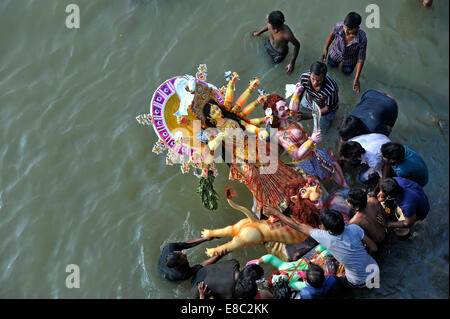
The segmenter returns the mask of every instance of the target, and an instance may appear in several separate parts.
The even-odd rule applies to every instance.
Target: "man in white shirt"
[[[369,237],[365,236],[362,228],[355,224],[346,226],[342,214],[334,210],[326,210],[321,213],[320,218],[324,226],[325,230],[317,229],[307,225],[297,223],[293,219],[282,214],[278,210],[268,206],[264,206],[265,213],[279,218],[281,222],[298,231],[310,236],[327,249],[345,268],[345,273],[348,286],[361,288],[367,286],[371,279],[380,273],[377,262],[368,254],[377,251],[377,246]],[[367,247],[369,252],[367,252],[365,247]]]
[[[369,169],[361,174],[360,178],[362,183],[368,183],[372,180],[377,180],[382,177],[383,161],[381,153],[381,146],[386,143],[390,143],[390,139],[386,135],[375,133],[357,136],[345,142],[340,148],[340,152],[339,153],[341,160],[353,162],[357,162],[368,165]]]

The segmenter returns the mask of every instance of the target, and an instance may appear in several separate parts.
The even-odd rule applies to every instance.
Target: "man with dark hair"
[[[199,264],[190,267],[186,254],[182,252],[182,250],[194,247],[206,241],[212,240],[214,238],[199,238],[183,242],[169,243],[163,248],[159,262],[159,268],[165,279],[173,281],[179,281],[187,279],[202,267],[213,263],[220,259],[223,256],[215,256],[210,258]]]
[[[367,38],[365,32],[359,28],[362,18],[358,13],[350,12],[345,18],[344,22],[338,22],[333,28],[326,43],[322,56],[322,61],[326,62],[329,46],[333,43],[328,59],[328,64],[332,67],[337,67],[342,61],[343,65],[342,71],[347,74],[351,74],[357,65],[357,69],[353,85],[353,90],[360,93],[360,86],[359,79],[366,57]]]
[[[307,283],[312,287],[316,288],[320,288],[324,282],[325,281],[325,277],[323,269],[319,266],[313,263],[311,263],[306,273],[306,275]]]
[[[367,193],[362,189],[351,189],[348,194],[346,202],[355,212],[352,218],[350,219],[349,224],[355,224],[361,227],[367,235],[369,237],[378,245],[384,240],[386,232],[385,228],[378,222],[379,216],[384,217],[384,211],[379,201],[374,197],[367,198]]]
[[[290,287],[289,282],[288,280],[280,279],[279,281],[273,284],[273,289],[272,287],[273,293],[273,298],[276,299],[300,299],[300,295],[299,292],[295,291]]]
[[[267,51],[273,62],[275,64],[282,62],[288,53],[289,49],[288,44],[290,41],[294,46],[294,52],[290,62],[286,67],[286,73],[291,74],[295,68],[295,64],[300,48],[300,42],[295,37],[289,26],[286,25],[283,13],[280,11],[271,11],[266,17],[267,25],[260,30],[252,32],[252,36],[257,36],[269,30],[269,36],[264,45],[265,50]]]
[[[276,209],[268,206],[264,206],[265,213],[279,218],[282,223],[313,238],[320,244],[326,248],[334,257],[338,261],[345,267],[345,274],[348,286],[353,287],[365,287],[369,274],[373,274],[373,270],[378,270],[378,266],[376,262],[368,253],[364,247],[367,246],[369,253],[373,253],[377,250],[377,246],[369,237],[364,234],[364,230],[356,224],[346,226],[342,215],[338,211],[332,210],[327,210],[322,212],[320,217],[325,230],[312,228],[311,226],[297,223],[291,218],[284,215]]]
[[[326,211],[322,211],[320,215],[320,219],[325,228],[331,235],[338,236],[342,234],[345,229],[345,223],[342,214],[335,210],[330,210]]]
[[[264,276],[264,270],[258,265],[249,265],[243,269],[240,273],[238,278],[236,282],[234,291],[235,293],[235,297],[241,299],[254,299],[258,293],[258,289],[256,281]]]
[[[430,207],[428,199],[421,186],[415,182],[405,178],[399,177],[395,177],[393,178],[387,178],[381,181],[379,187],[380,189],[377,198],[380,202],[389,201],[394,201],[400,210],[400,216],[399,221],[385,223],[385,227],[390,228],[410,228],[418,221],[424,220],[428,214]]]
[[[356,136],[373,133],[383,134],[389,136],[396,121],[398,113],[398,106],[396,100],[390,95],[384,92],[377,90],[369,90],[363,94],[360,101],[344,120],[338,130],[342,141],[345,141]]]
[[[355,161],[360,160],[361,156],[366,152],[360,143],[354,141],[350,141],[343,144],[341,149],[340,156],[347,160]]]
[[[392,168],[396,175],[413,181],[424,187],[428,181],[428,168],[421,156],[406,146],[398,143],[391,142],[382,145],[381,150],[381,155],[384,162],[383,173],[383,179],[389,177],[391,169]]]
[[[198,286],[201,282],[208,287],[211,295],[216,299],[251,299],[255,298],[258,292],[256,281],[265,275],[262,267],[254,264],[247,266],[239,272],[239,261],[232,259],[208,265],[200,269],[195,274],[191,281],[194,298],[199,298],[200,296]]]
[[[302,74],[298,83],[297,84],[297,90],[292,99],[297,99],[296,103],[291,103],[290,107],[293,115],[297,115],[297,120],[307,120],[313,118],[311,110],[313,110],[313,105],[314,101],[319,107],[321,112],[321,130],[326,132],[331,125],[335,117],[336,112],[339,107],[339,99],[338,95],[339,89],[337,84],[327,73],[327,65],[321,62],[317,61],[310,66],[310,71]]]
[[[325,276],[324,271],[321,267],[313,263],[311,263],[306,273],[306,286],[300,290],[300,295],[301,299],[330,299],[339,298],[340,296],[342,285],[342,281],[338,277],[333,275],[329,275]]]
[[[381,146],[386,143],[390,142],[390,139],[385,135],[373,133],[359,136],[353,138],[341,145],[339,152],[340,160],[353,162],[357,161],[361,163],[369,166],[369,169],[363,172],[360,176],[361,183],[370,183],[377,180],[382,177],[383,161],[381,154]]]

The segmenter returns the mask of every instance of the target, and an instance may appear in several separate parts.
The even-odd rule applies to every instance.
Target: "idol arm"
[[[265,117],[263,117],[259,118],[249,119],[249,123],[257,126],[260,125],[265,122]]]
[[[233,76],[229,81],[227,85],[227,89],[226,89],[224,105],[230,110],[233,105],[234,96],[235,84],[236,82],[239,77],[239,75],[235,72],[233,72]]]
[[[263,95],[259,95],[257,99],[250,103],[246,106],[244,108],[240,113],[241,116],[245,116],[246,117],[258,106],[262,104],[267,100],[267,96]]]
[[[296,88],[291,98],[289,106],[290,111],[296,113],[299,111],[300,97],[302,95],[304,87],[299,83],[297,83]]]
[[[258,135],[258,133],[262,130],[264,130],[264,128],[261,128],[255,125],[249,123],[243,120],[241,120],[240,123],[244,126],[246,131],[254,134]]]
[[[280,143],[283,147],[293,159],[298,161],[305,157],[306,154],[312,149],[314,145],[312,141],[308,139],[299,147],[298,147],[291,141],[286,144],[287,143]],[[278,138],[281,140],[282,138],[283,137]]]
[[[270,263],[270,264],[278,269],[279,268],[284,264],[284,261],[277,257],[271,254],[266,254],[258,259],[258,262],[263,264]]]
[[[233,106],[232,111],[232,112],[236,113],[239,112],[248,100],[251,95],[256,88],[257,88],[259,84],[259,80],[260,79],[256,78],[251,81],[250,82],[248,87],[241,95]]]

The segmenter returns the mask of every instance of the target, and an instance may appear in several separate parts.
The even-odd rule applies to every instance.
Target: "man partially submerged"
[[[296,61],[300,48],[300,42],[295,37],[289,26],[286,25],[283,13],[279,11],[271,11],[266,17],[267,25],[260,30],[252,32],[252,36],[258,36],[268,30],[270,36],[266,41],[264,45],[265,50],[267,51],[273,62],[275,64],[282,62],[287,55],[289,50],[288,43],[291,42],[294,46],[294,52],[290,62],[286,67],[286,73],[291,74],[294,70]]]

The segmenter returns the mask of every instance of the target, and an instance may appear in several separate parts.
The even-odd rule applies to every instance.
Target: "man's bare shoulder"
[[[373,210],[380,211],[384,210],[383,209],[381,203],[374,197],[370,197],[367,201],[367,207]]]
[[[291,38],[295,38],[295,37],[292,31],[288,25],[284,24],[283,27],[283,29],[281,31],[286,40],[290,40]]]
[[[382,214],[384,210],[383,209],[380,203],[377,199],[373,198],[369,199],[368,200],[367,205],[365,210],[367,215],[375,219],[378,214]]]
[[[364,224],[365,225],[367,221],[367,219],[364,215],[360,213],[357,213],[350,219],[349,224],[356,224],[360,226]]]

